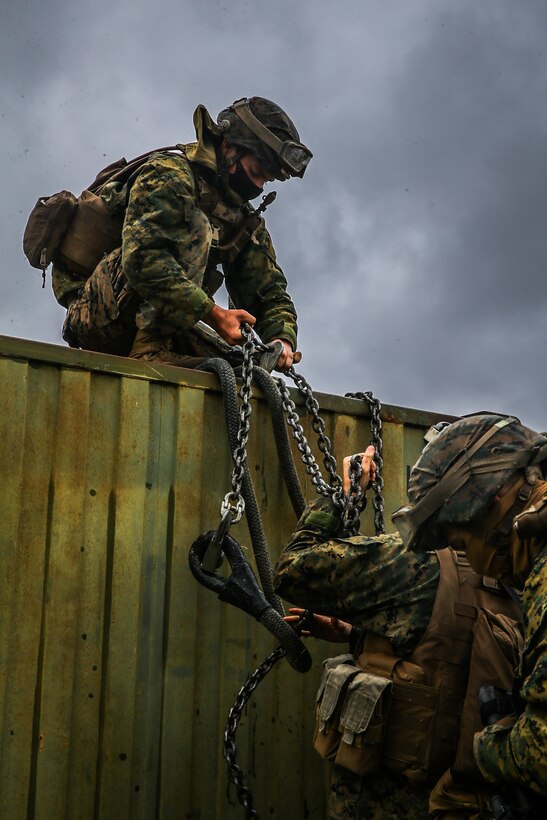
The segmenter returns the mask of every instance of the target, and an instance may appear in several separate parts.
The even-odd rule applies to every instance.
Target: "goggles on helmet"
[[[252,113],[247,97],[233,103],[231,108],[252,133],[263,143],[273,150],[277,156],[282,171],[287,179],[290,175],[302,178],[312,156],[311,152],[304,144],[288,140],[282,141],[259,120]]]

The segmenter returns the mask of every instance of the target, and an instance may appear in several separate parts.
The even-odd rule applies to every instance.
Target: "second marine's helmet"
[[[409,502],[394,513],[392,519],[406,545],[415,550],[436,549],[443,545],[442,528],[448,524],[467,524],[487,509],[492,503],[501,489],[516,471],[530,469],[547,461],[547,437],[524,426],[514,417],[483,413],[463,418],[445,427],[425,448],[411,472],[408,490]]]
[[[255,96],[238,100],[218,114],[217,122],[222,134],[229,143],[253,153],[268,172],[277,179],[284,180],[290,177],[302,177],[312,156],[311,151],[302,143],[295,125],[286,113],[275,103],[264,98]]]

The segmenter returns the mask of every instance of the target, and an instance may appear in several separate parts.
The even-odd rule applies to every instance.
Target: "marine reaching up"
[[[450,545],[464,551],[476,572],[485,572],[519,591],[525,625],[524,646],[518,677],[518,696],[514,713],[475,736],[475,758],[484,777],[495,784],[518,784],[547,799],[547,582],[547,437],[524,426],[516,418],[491,414],[479,414],[464,418],[448,426],[428,444],[412,471],[408,491],[409,502],[394,515],[393,520],[399,528],[406,546],[418,555],[436,545]]]
[[[519,607],[498,583],[473,571],[463,553],[453,549],[412,552],[397,534],[345,536],[341,510],[329,499],[323,498],[308,505],[279,560],[274,577],[277,592],[296,606],[286,618],[293,621],[306,608],[316,613],[309,631],[320,638],[349,642],[350,653],[328,659],[317,699],[315,749],[332,764],[329,817],[379,820],[386,817],[424,818],[492,818],[490,801],[496,790],[482,777],[473,756],[473,735],[482,728],[477,691],[483,683],[511,689],[522,643]],[[361,487],[365,490],[374,474],[373,450],[370,446],[361,457]],[[344,488],[349,488],[349,458],[344,460]]]

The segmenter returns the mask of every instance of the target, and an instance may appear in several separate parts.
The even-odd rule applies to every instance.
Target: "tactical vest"
[[[437,778],[450,767],[455,779],[481,778],[472,755],[472,736],[482,728],[477,695],[480,686],[489,684],[511,689],[522,644],[519,607],[501,590],[496,582],[475,574],[462,553],[447,549],[437,552],[440,565],[440,580],[430,622],[421,641],[408,658],[396,657],[388,639],[371,632],[365,634],[364,643],[355,660],[347,655],[326,662],[323,680],[318,693],[317,722],[314,745],[321,755],[362,776],[369,775],[380,767],[402,774],[412,782],[430,781]]]
[[[196,173],[194,169],[198,193],[197,201],[199,207],[206,215],[213,229],[212,241],[206,270],[203,282],[203,288],[212,297],[222,283],[223,277],[216,267],[220,264],[226,265],[233,262],[252,239],[257,229],[263,224],[263,219],[259,215],[248,203],[244,203],[240,206],[229,205],[223,202],[217,189],[206,181],[203,177]]]

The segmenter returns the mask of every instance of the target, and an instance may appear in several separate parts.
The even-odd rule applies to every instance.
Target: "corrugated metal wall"
[[[188,547],[199,533],[218,525],[220,501],[229,488],[231,461],[225,433],[222,400],[213,375],[144,365],[126,360],[0,337],[1,578],[0,583],[0,812],[1,820],[77,818],[125,820],[140,818],[240,818],[245,815],[232,793],[228,800],[222,737],[230,705],[247,676],[276,644],[268,633],[242,612],[219,602],[213,593],[199,586],[187,568]],[[323,818],[325,770],[311,747],[314,697],[322,658],[330,653],[328,645],[315,643],[313,672],[300,676],[283,660],[256,690],[238,731],[238,761],[246,773],[260,817]],[[253,400],[249,463],[274,560],[296,521],[282,481],[265,401]],[[429,414],[389,407],[382,411],[387,512],[402,501],[407,471],[421,449],[423,430],[435,419]],[[339,458],[369,441],[368,414],[358,401],[318,395],[327,431]],[[231,532],[242,544],[250,544],[247,529],[239,524]],[[367,511],[362,528],[372,532],[371,512]]]

